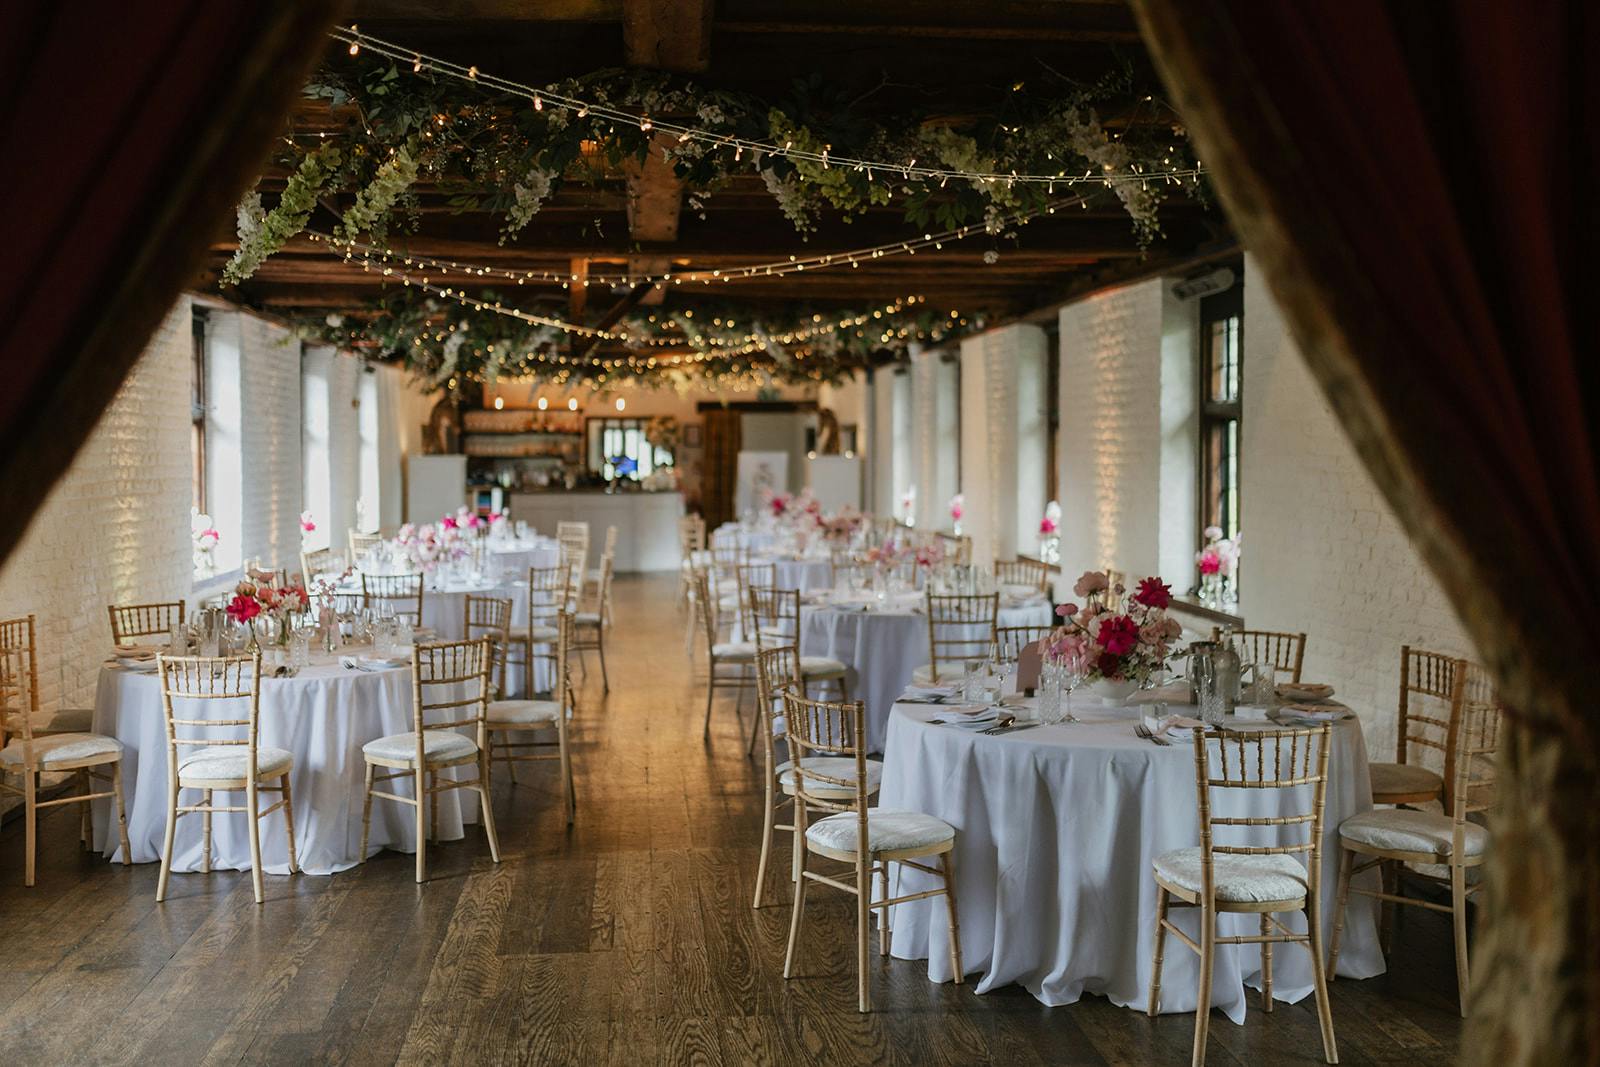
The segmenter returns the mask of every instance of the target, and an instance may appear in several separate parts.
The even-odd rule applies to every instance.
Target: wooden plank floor
[[[13,821],[0,837],[0,1058],[14,1064],[450,1063],[629,1064],[1133,1064],[1186,1062],[1193,1016],[1152,1019],[1092,997],[1070,1007],[1046,1008],[1015,987],[984,996],[926,980],[925,964],[873,958],[875,1014],[855,1013],[849,906],[838,894],[814,893],[801,979],[781,979],[788,908],[750,909],[759,835],[760,785],[728,704],[719,704],[711,743],[701,741],[702,697],[682,652],[686,622],[672,607],[675,578],[618,580],[609,699],[591,662],[577,733],[578,820],[569,833],[560,817],[554,765],[525,768],[519,788],[498,776],[495,800],[505,862],[491,864],[481,832],[430,850],[431,883],[415,886],[410,857],[388,852],[339,877],[267,878],[267,904],[253,907],[246,874],[175,874],[169,902],[154,904],[156,865],[116,867],[76,849],[76,816],[60,810],[44,819],[38,887],[22,888],[22,827]],[[1392,974],[1368,981],[1334,983],[1333,1007],[1342,1063],[1452,1063],[1460,1041],[1448,927],[1439,917],[1412,909],[1398,928]],[[1244,1026],[1213,1018],[1210,1063],[1260,1065],[1322,1062],[1310,999],[1266,1015],[1254,1001]]]

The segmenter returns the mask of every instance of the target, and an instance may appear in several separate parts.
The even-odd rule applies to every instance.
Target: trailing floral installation
[[[780,103],[706,87],[681,76],[645,70],[605,70],[531,91],[497,79],[455,78],[418,54],[412,63],[351,44],[348,56],[316,73],[304,92],[328,103],[338,127],[290,136],[274,161],[291,175],[277,202],[268,208],[257,191],[239,206],[239,247],[223,277],[236,285],[303,228],[320,200],[340,203],[343,236],[415,228],[420,218],[419,182],[450,191],[452,209],[486,211],[501,218],[501,243],[512,242],[563,183],[615,177],[659,151],[687,187],[691,209],[703,204],[734,176],[757,173],[798,232],[809,233],[825,210],[853,217],[901,196],[908,223],[925,230],[1044,209],[1059,185],[1086,196],[1114,197],[1125,210],[1142,245],[1160,234],[1159,206],[1172,188],[1203,196],[1198,166],[1173,111],[1138,84],[1127,65],[1087,86],[1061,80],[1036,96],[1018,82],[979,117],[960,122],[905,114],[863,115],[871,100],[853,97],[818,74]],[[654,123],[666,116],[682,133],[662,133]],[[1114,130],[1102,118],[1119,116]]]
[[[913,342],[937,342],[974,321],[921,309],[919,301],[896,302],[901,311],[825,312],[797,308],[757,313],[713,301],[634,315],[618,326],[632,338],[672,338],[683,347],[677,353],[664,347],[607,356],[570,356],[565,333],[553,327],[526,322],[487,310],[455,306],[409,288],[387,296],[366,314],[301,315],[295,324],[303,340],[400,360],[427,388],[512,379],[549,381],[555,384],[631,385],[685,389],[706,384],[728,389],[762,388],[775,383],[833,382],[846,377],[878,351],[901,352]]]
[[[1082,606],[1070,603],[1060,605],[1055,612],[1064,621],[1048,640],[1046,652],[1059,659],[1075,658],[1086,667],[1086,679],[1143,684],[1164,665],[1173,641],[1182,635],[1181,623],[1165,614],[1171,602],[1171,589],[1157,577],[1143,578],[1121,612],[1108,608],[1109,593],[1120,600],[1125,591],[1120,586],[1114,589],[1107,573],[1088,571],[1077,580],[1073,593],[1084,601]]]

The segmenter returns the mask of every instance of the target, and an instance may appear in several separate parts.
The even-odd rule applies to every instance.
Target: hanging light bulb
[[[620,412],[624,411],[626,406],[626,402],[624,398],[618,397],[615,403],[616,410]]]
[[[577,411],[578,407],[578,402],[576,398],[569,398],[567,405],[569,411]]]
[[[541,411],[547,410],[548,406],[548,399],[542,396],[540,396],[537,401],[537,408]]]
[[[503,410],[504,406],[504,397],[496,396],[494,400],[494,408],[497,410]]]

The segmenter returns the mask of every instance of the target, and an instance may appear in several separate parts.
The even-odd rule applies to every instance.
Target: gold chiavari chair
[[[735,713],[742,723],[740,708],[744,691],[751,678],[757,650],[754,641],[719,641],[719,612],[711,591],[709,575],[702,570],[696,574],[696,604],[698,621],[706,640],[708,670],[704,736],[709,737],[711,715],[715,691],[719,689],[736,689]]]
[[[580,665],[584,667],[586,678],[586,666],[582,653],[587,650],[593,650],[597,652],[602,673],[603,691],[609,693],[609,683],[604,651],[604,638],[607,616],[606,605],[609,599],[613,577],[613,557],[609,553],[602,558],[599,582],[593,611],[579,610],[573,615],[573,629],[570,649],[578,653]]]
[[[993,566],[995,581],[1002,585],[1025,586],[1047,594],[1050,589],[1050,570],[1048,564],[1021,556],[1013,560],[1006,561],[996,560]]]
[[[247,817],[255,903],[264,903],[260,820],[282,810],[285,822],[289,873],[297,872],[291,786],[292,756],[287,750],[259,745],[260,654],[217,658],[157,656],[167,740],[168,799],[166,827],[156,901],[165,900],[172,866],[177,821],[183,814],[202,814],[202,872],[211,870],[212,818],[219,813],[244,813]],[[245,705],[245,718],[205,718],[201,709],[213,701]],[[244,806],[217,806],[215,793],[243,791],[246,795]],[[259,792],[279,792],[280,800],[265,809],[259,807]],[[186,789],[202,791],[200,804],[181,804],[181,792]],[[246,732],[243,738],[236,736],[240,727]]]
[[[1327,1063],[1338,1063],[1322,953],[1321,862],[1330,726],[1296,729],[1225,731],[1196,736],[1194,744],[1200,846],[1163,852],[1152,863],[1158,893],[1153,965],[1147,1010],[1152,1018],[1159,1013],[1164,944],[1169,933],[1200,956],[1200,968],[1192,1064],[1204,1065],[1215,958],[1218,944],[1258,944],[1261,950],[1263,1010],[1273,1010],[1272,975],[1273,945],[1289,943],[1303,944],[1312,956],[1317,1011]],[[1218,915],[1228,913],[1259,914],[1260,934],[1218,936]],[[1253,807],[1274,815],[1224,816],[1214,813],[1213,794],[1223,792],[1237,802],[1243,798],[1265,798]],[[1197,943],[1168,916],[1173,906],[1191,906],[1200,909],[1200,937]],[[1307,932],[1297,933],[1275,916],[1295,911],[1304,912]],[[1254,828],[1271,828],[1279,843],[1257,845]],[[1221,833],[1244,839],[1238,843],[1219,843]],[[1265,799],[1268,791],[1281,794],[1281,800]]]
[[[690,607],[690,600],[693,589],[693,570],[701,553],[705,550],[706,529],[703,517],[697,514],[688,514],[678,518],[678,533],[680,552],[678,603],[680,608]]]
[[[1119,570],[1107,568],[1103,571],[1109,582],[1109,588],[1102,594],[1096,595],[1100,602],[1105,608],[1113,612],[1122,610],[1123,601],[1126,594],[1126,573]]]
[[[300,557],[302,581],[308,585],[320,575],[332,572],[335,568],[333,551],[331,547],[307,551],[301,551]]]
[[[133,638],[156,637],[165,639],[169,636],[172,625],[184,623],[186,615],[186,602],[182,599],[171,602],[125,605],[108,605],[108,611],[114,644],[126,644]]]
[[[423,574],[372,574],[361,572],[363,606],[380,610],[386,604],[392,606],[396,618],[407,620],[414,628],[422,626],[424,585]]]
[[[492,686],[491,699],[504,698],[507,694],[504,672],[509,644],[513,602],[510,598],[469,594],[464,595],[463,607],[464,623],[462,632],[467,640],[485,637],[491,640],[491,650],[498,668],[491,676]]]
[[[793,832],[793,823],[777,823],[780,808],[794,799],[795,781],[792,760],[777,761],[777,744],[786,740],[786,734],[779,729],[780,719],[776,710],[786,692],[804,692],[798,652],[793,644],[762,648],[757,657],[758,722],[763,725],[764,793],[764,820],[761,857],[759,861],[753,907],[759,909],[765,899],[768,866],[777,831]],[[868,793],[876,796],[881,784],[882,762],[868,759],[866,763]],[[853,773],[854,761],[831,757],[814,757],[812,766],[832,767],[841,773]]]
[[[770,561],[747,562],[739,563],[735,570],[734,595],[731,605],[727,596],[719,597],[719,609],[725,612],[732,612],[737,618],[741,633],[748,639],[753,639],[748,631],[751,625],[747,617],[750,590],[754,588],[772,588],[777,586],[777,564]]]
[[[35,884],[39,809],[80,804],[80,840],[85,848],[93,848],[90,806],[95,799],[110,797],[114,800],[123,865],[131,863],[121,776],[122,745],[116,738],[87,732],[35,733],[34,722],[37,712],[37,666],[33,648],[35,617],[0,622],[0,747],[0,792],[21,799],[25,826],[24,885],[30,888]],[[40,801],[39,796],[42,774],[69,774],[75,776],[80,792]],[[109,783],[110,791],[94,791],[96,779]],[[20,788],[6,781],[8,774],[22,778]]]
[[[1374,762],[1369,765],[1373,802],[1378,805],[1414,805],[1444,799],[1444,785],[1449,776],[1456,717],[1455,685],[1457,676],[1466,666],[1466,661],[1445,654],[1402,646],[1395,762]],[[1427,751],[1436,752],[1444,767],[1443,774],[1422,765],[1421,758]]]
[[[1489,677],[1477,666],[1461,661],[1454,672],[1451,780],[1445,812],[1381,807],[1344,820],[1339,827],[1341,858],[1336,919],[1328,956],[1327,973],[1333,977],[1349,895],[1354,893],[1392,904],[1411,905],[1449,914],[1453,925],[1460,1013],[1464,1018],[1468,1012],[1469,968],[1467,933],[1467,901],[1484,883],[1468,884],[1468,871],[1485,863],[1490,844],[1490,831],[1484,823],[1496,800],[1496,756],[1499,744],[1502,709]],[[1376,891],[1353,886],[1352,878],[1378,864],[1445,865],[1449,875],[1442,877],[1412,868],[1407,873],[1450,889],[1450,904],[1399,894],[1398,887]]]
[[[472,789],[479,792],[482,818],[493,861],[501,862],[489,793],[489,757],[486,713],[489,697],[492,652],[489,638],[414,645],[412,655],[413,697],[413,731],[383,737],[363,745],[366,779],[360,856],[365,860],[370,829],[371,806],[374,796],[414,807],[415,818],[415,878],[419,884],[426,878],[427,798],[455,789]],[[410,778],[414,794],[410,797],[375,789],[377,783]],[[472,779],[439,778],[442,770],[476,764],[478,774]],[[428,722],[429,711],[445,715],[444,721]],[[475,727],[475,739],[459,732],[462,727]],[[434,836],[438,832],[436,799],[433,805]],[[379,766],[392,773],[377,774]]]
[[[1047,625],[1017,625],[1015,626],[997,626],[995,631],[996,637],[996,647],[1007,660],[1014,661],[1020,656],[1022,650],[1028,646],[1049,637],[1054,628]]]
[[[590,524],[585,521],[558,521],[557,526],[557,540],[562,540],[569,537],[580,538],[587,545],[590,535]]]
[[[601,560],[610,558],[614,564],[618,529],[615,525],[607,527],[602,544]],[[599,567],[586,572],[583,591],[586,596],[598,591],[601,576]],[[603,598],[599,600],[606,625],[610,625],[610,603]]]
[[[755,586],[747,594],[747,620],[758,651],[770,645],[792,645],[798,648],[801,634],[801,610],[798,591]],[[797,662],[802,695],[809,697],[811,684],[836,684],[839,688],[839,699],[848,699],[848,666],[841,661],[827,657],[799,655]],[[753,754],[757,735],[761,727],[762,715],[754,716],[747,755]]]
[[[711,551],[710,588],[717,598],[715,603],[720,615],[741,615],[743,610],[741,605],[738,573],[740,568],[749,562],[750,552],[736,540],[727,539],[720,543],[714,542]]]
[[[999,595],[995,593],[970,595],[936,595],[930,591],[925,594],[925,611],[927,616],[930,647],[930,662],[914,671],[913,679],[919,684],[937,684],[952,677],[959,679],[966,663],[985,659],[996,640]]]
[[[574,709],[574,691],[570,677],[569,654],[573,629],[573,614],[562,610],[556,617],[556,636],[553,655],[554,671],[551,690],[545,698],[491,701],[485,713],[489,740],[490,767],[497,759],[507,764],[513,786],[517,784],[516,765],[520,762],[559,760],[564,803],[569,827],[575,818],[575,794],[567,728]],[[542,736],[546,731],[554,731],[555,740],[515,741],[517,735],[532,733]],[[503,658],[499,668],[504,672]]]
[[[383,540],[382,535],[377,533],[362,533],[350,527],[347,531],[347,543],[350,554],[352,565],[359,561],[361,554],[379,546]]]
[[[58,708],[46,718],[41,712],[39,700],[36,616],[30,615],[0,622],[0,655],[14,654],[19,662],[26,665],[26,693],[17,695],[23,703],[8,705],[13,709],[0,718],[0,750],[5,747],[7,736],[21,733],[21,724],[15,718],[20,713],[26,713],[30,720],[29,725],[35,738],[64,733],[89,733],[93,727],[93,708]]]
[[[575,604],[580,598],[584,576],[586,572],[588,556],[588,538],[586,532],[580,536],[569,533],[558,540],[560,564],[567,568],[569,579],[568,600]]]
[[[941,895],[946,898],[953,973],[958,984],[963,976],[951,854],[956,830],[943,820],[922,813],[868,808],[872,774],[867,759],[863,703],[811,701],[788,689],[783,694],[794,785],[794,897],[783,977],[792,978],[804,913],[807,881],[815,881],[855,895],[859,1011],[870,1012],[869,911],[878,907],[880,954],[889,954],[888,909],[895,904]],[[890,897],[887,866],[894,862],[941,878],[938,889]],[[848,864],[854,869],[851,881],[807,869],[811,854]],[[872,901],[872,876],[877,875],[880,900]],[[917,861],[939,857],[938,867]],[[833,813],[811,822],[811,813]]]
[[[1258,666],[1271,665],[1274,669],[1276,679],[1294,683],[1300,683],[1304,658],[1306,634],[1255,630],[1241,630],[1234,633],[1248,656],[1248,662],[1253,662]]]
[[[526,683],[531,693],[536,665],[543,660],[554,664],[555,646],[558,636],[559,616],[569,607],[570,573],[564,562],[549,567],[529,569],[527,581],[527,625],[513,630],[511,650],[519,651],[526,674]]]

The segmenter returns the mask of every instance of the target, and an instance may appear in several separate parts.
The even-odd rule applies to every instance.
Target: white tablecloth
[[[890,710],[917,668],[930,662],[928,625],[921,593],[891,598],[884,607],[863,611],[859,604],[851,608],[802,604],[800,651],[804,656],[823,656],[839,660],[851,668],[848,684],[849,697],[865,702],[869,751],[884,751]],[[1044,625],[1051,621],[1051,607],[1042,596],[1036,600],[1000,608],[999,626]]]
[[[534,537],[525,540],[509,539],[498,541],[491,538],[488,542],[488,561],[494,575],[526,580],[529,568],[545,568],[556,566],[560,560],[559,543],[550,538]]]
[[[1096,706],[1079,694],[1074,706],[1081,723],[1043,726],[994,737],[922,721],[939,716],[937,706],[897,704],[889,724],[880,806],[934,814],[956,827],[955,864],[963,961],[969,973],[980,973],[979,994],[1015,982],[1049,1005],[1069,1004],[1087,992],[1142,1011],[1147,1007],[1157,890],[1150,868],[1156,854],[1198,844],[1194,752],[1187,742],[1160,747],[1133,734],[1137,710]],[[1340,821],[1371,808],[1367,755],[1358,721],[1349,719],[1335,725],[1326,800],[1322,884],[1324,930],[1335,922]],[[892,952],[902,959],[928,959],[930,980],[951,981],[944,902],[936,898],[897,906],[892,913]],[[1371,900],[1352,899],[1337,968],[1341,976],[1364,979],[1384,971]],[[1219,946],[1212,1001],[1238,1023],[1245,1017],[1245,983],[1259,983],[1259,946]],[[1164,957],[1161,1003],[1163,1012],[1194,1011],[1199,957],[1169,936]],[[1279,945],[1274,954],[1274,998],[1293,1003],[1312,992],[1310,956],[1302,947]],[[1223,789],[1212,793],[1220,815],[1224,804],[1261,806],[1280,794]],[[1259,932],[1255,915],[1232,915],[1218,923],[1222,936]],[[904,868],[898,893],[933,887],[934,880]],[[1182,929],[1199,939],[1195,908],[1173,908]],[[1272,843],[1273,828],[1262,827],[1260,844]],[[1226,831],[1225,843],[1242,843],[1242,836]],[[1301,917],[1279,916],[1303,931]]]
[[[307,874],[331,874],[359,863],[365,766],[361,746],[378,737],[411,731],[413,723],[411,671],[407,668],[354,672],[322,659],[292,679],[262,679],[259,744],[289,750],[294,759],[291,775],[297,857]],[[117,738],[124,745],[123,770],[130,845],[134,862],[159,862],[165,829],[168,782],[165,730],[158,676],[108,666],[101,671],[95,710],[94,730]],[[387,846],[414,852],[413,811],[407,806],[376,799],[373,804],[369,854]],[[213,816],[213,867],[250,869],[246,815],[230,813]],[[438,795],[440,838],[461,838],[464,823],[479,820],[477,795],[465,789]],[[173,870],[200,870],[202,821],[198,815],[179,818]],[[287,874],[285,832],[281,813],[261,820],[264,870]],[[94,813],[95,846],[116,862],[122,859],[108,801],[96,801]],[[193,718],[197,707],[209,718],[241,718],[242,702],[198,701],[179,714]],[[411,791],[410,782],[398,779],[388,785],[404,796]],[[198,803],[199,791],[184,791],[182,803]],[[243,792],[223,795],[229,804],[243,804]],[[474,767],[443,772],[473,778]],[[269,806],[277,796],[265,795],[260,806]]]
[[[833,570],[830,558],[819,558],[769,557],[752,562],[771,562],[775,567],[776,588],[798,590],[803,593],[831,588],[833,584]]]

